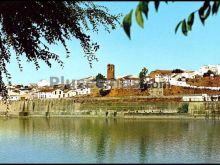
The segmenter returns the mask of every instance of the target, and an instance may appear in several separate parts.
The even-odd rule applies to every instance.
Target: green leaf
[[[148,10],[149,12],[148,3],[150,2],[146,1],[142,1],[139,3],[141,11],[145,14],[146,19],[148,19]]]
[[[205,24],[205,20],[207,19],[210,14],[211,8],[210,4],[207,4],[207,2],[205,2],[204,6],[200,8],[198,13],[199,15],[199,17],[203,25]],[[205,12],[206,10],[206,14]]]
[[[136,20],[139,26],[143,28],[144,24],[142,23],[144,23],[142,15],[142,11],[141,8],[142,10],[141,5],[143,3],[139,3],[139,5],[137,7],[135,12]]]
[[[161,1],[155,0],[155,9],[157,13],[159,6],[160,2]]]
[[[201,7],[198,12],[199,16],[200,19],[203,25],[204,25],[204,15],[203,17],[204,13],[204,9],[205,8]]]
[[[125,32],[129,38],[130,40],[130,29],[132,21],[132,17],[133,9],[124,17],[123,22],[123,28]]]
[[[194,12],[190,14],[187,21],[187,28],[190,32],[191,31],[194,20]]]
[[[175,34],[176,34],[179,27],[182,22],[181,20],[177,25],[175,29]]]
[[[182,32],[186,37],[187,35],[188,30],[187,32],[187,30],[186,21],[185,18],[182,22]]]
[[[206,11],[205,19],[207,19],[210,14],[211,8],[210,4],[208,7],[207,13]]]
[[[212,8],[212,14],[217,14],[220,3],[220,1],[215,1]]]

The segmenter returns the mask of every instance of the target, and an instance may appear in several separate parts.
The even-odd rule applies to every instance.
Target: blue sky
[[[12,83],[21,84],[26,84],[34,82],[37,82],[42,79],[49,79],[49,77],[54,76],[59,77],[63,75],[65,79],[77,79],[93,75],[94,76],[101,72],[104,76],[106,73],[107,63],[115,64],[116,76],[131,74],[137,75],[143,67],[147,67],[151,71],[157,69],[173,69],[178,68],[182,69],[197,70],[201,66],[205,64],[220,64],[220,49],[219,45],[220,41],[220,37],[218,37],[218,31],[220,26],[219,15],[215,16],[210,16],[207,20],[204,27],[196,14],[192,30],[186,38],[180,31],[175,35],[174,30],[178,22],[184,18],[187,18],[191,12],[199,8],[202,4],[202,2],[170,2],[167,4],[161,2],[158,13],[156,13],[152,2],[150,2],[150,8],[148,20],[144,19],[144,29],[140,28],[135,21],[134,14],[131,32],[131,39],[130,41],[120,26],[109,34],[103,30],[96,34],[91,33],[92,39],[100,44],[100,48],[97,54],[99,60],[98,62],[94,61],[91,69],[88,62],[83,56],[83,52],[78,41],[74,39],[72,41],[68,41],[68,45],[71,52],[70,58],[66,59],[65,56],[65,49],[60,45],[50,47],[53,52],[60,54],[62,60],[64,61],[65,65],[63,69],[55,62],[51,69],[45,64],[41,62],[41,67],[37,72],[34,65],[27,63],[26,60],[22,60],[23,70],[22,72],[19,71],[18,66],[14,57],[8,67],[9,72],[12,74]],[[102,2],[95,2],[109,8],[110,12],[115,14],[118,13],[126,14],[133,8],[134,10],[139,2],[110,2],[104,1]],[[122,23],[123,16],[121,20]]]

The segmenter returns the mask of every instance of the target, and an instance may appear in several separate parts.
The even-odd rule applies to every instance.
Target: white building
[[[12,101],[16,101],[20,100],[20,96],[18,95],[10,95],[8,99],[8,100]]]
[[[197,94],[193,95],[183,96],[182,100],[185,101],[212,101],[211,96],[209,96],[206,94]]]
[[[217,65],[204,65],[199,69],[198,73],[199,75],[203,75],[203,74],[208,72],[208,70],[212,71],[213,72],[217,75],[220,75],[220,65],[219,64]]]
[[[91,88],[83,87],[85,88],[80,88],[75,90],[77,95],[87,95],[91,93]]]
[[[20,99],[20,91],[12,90],[8,89],[8,96],[9,96],[8,100],[15,101],[21,100]]]
[[[190,78],[188,79],[194,79],[195,78],[195,74],[194,71],[185,71],[182,73],[180,73],[181,77],[185,77],[186,79]]]
[[[39,99],[44,99],[53,98],[52,95],[52,91],[54,90],[48,89],[45,89],[41,90],[37,92],[36,93],[36,97]]]
[[[38,99],[49,99],[58,98],[62,98],[64,97],[63,92],[61,89],[43,89],[39,91],[36,93]]]
[[[139,85],[140,80],[138,76],[132,75],[125,75],[127,76],[122,76],[118,77],[118,81],[121,81],[123,87],[130,87]]]
[[[64,90],[63,93],[63,97],[67,98],[76,96],[77,92],[74,90]]]

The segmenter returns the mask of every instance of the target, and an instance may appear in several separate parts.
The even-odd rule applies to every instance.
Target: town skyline
[[[105,73],[97,72],[97,74],[95,75],[88,75],[83,77],[77,78],[73,78],[65,77],[65,75],[57,76],[51,76],[46,79],[39,79],[39,80],[35,82],[31,82],[26,84],[18,83],[10,83],[13,85],[22,85],[27,86],[31,84],[35,84],[43,82],[43,83],[50,84],[51,84],[51,80],[52,81],[55,79],[57,79],[58,83],[56,84],[66,84],[77,81],[87,79],[95,79],[96,76],[100,73],[106,78],[108,77],[108,65],[114,65],[114,73],[114,77],[115,79],[119,79],[123,77],[130,76],[135,76],[137,79],[139,76],[140,71],[141,73],[141,69],[138,74],[132,74],[126,73],[123,75],[118,75],[117,72],[117,65],[116,68],[114,64],[107,64],[104,71]],[[214,68],[217,66],[220,68],[220,64],[206,64],[201,66],[195,70],[186,69],[180,68],[171,68],[173,69],[167,68],[163,69],[159,68],[154,70],[149,70],[149,68],[147,68],[148,72],[147,71],[147,76],[148,76],[152,73],[158,71],[169,71],[171,72],[177,69],[179,69],[185,72],[191,72],[191,71],[197,74],[203,70],[204,67],[208,66],[208,69],[210,66]],[[202,71],[203,72],[202,74],[208,70],[206,68],[206,71]],[[48,85],[50,86],[52,85]]]

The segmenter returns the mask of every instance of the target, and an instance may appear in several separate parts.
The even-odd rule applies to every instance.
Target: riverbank
[[[93,118],[111,120],[125,119],[140,120],[178,120],[220,120],[220,117],[216,117],[208,116],[210,117],[200,116],[194,115],[194,116],[187,114],[181,114],[163,115],[149,115],[141,116],[135,115],[131,116],[117,117],[110,117],[90,115],[52,115],[48,117],[41,115],[36,115],[22,116],[9,114],[8,116],[2,115],[0,115],[0,118],[10,119],[11,118],[19,118],[23,119],[34,118],[44,118],[48,119],[53,118],[77,118],[75,119],[84,118]]]
[[[8,112],[7,107],[2,101],[0,104],[0,116],[21,117],[85,117],[123,118],[147,118],[145,119],[154,118],[193,118],[204,118],[202,119],[211,118],[218,118],[220,110],[220,102],[186,102],[170,100],[162,101],[157,100],[156,102],[150,101],[143,97],[142,98],[128,97],[121,98],[99,98],[93,99],[89,98],[65,99],[40,100],[24,101],[17,101],[11,102],[8,106]],[[188,106],[188,113],[178,113],[179,109],[185,104],[189,105]]]

